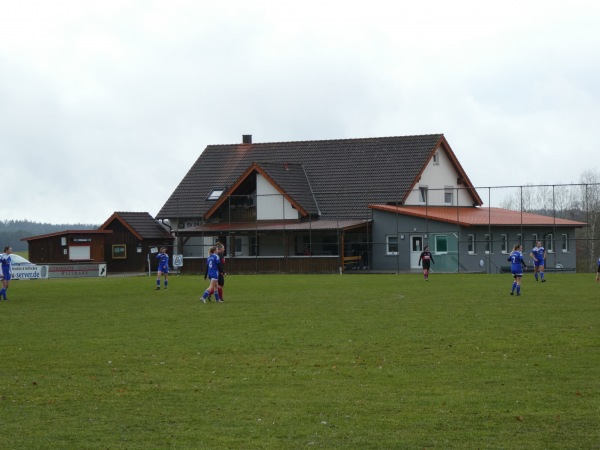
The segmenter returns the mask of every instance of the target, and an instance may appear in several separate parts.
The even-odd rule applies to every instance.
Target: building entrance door
[[[419,263],[419,258],[423,250],[424,235],[410,235],[410,240],[411,250],[410,255],[411,269],[419,269],[418,261]]]

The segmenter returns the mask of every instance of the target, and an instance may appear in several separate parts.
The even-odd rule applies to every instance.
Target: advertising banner
[[[12,279],[16,280],[25,279],[48,279],[48,265],[16,265],[12,267]]]
[[[78,263],[76,264],[57,264],[48,266],[48,278],[68,278],[91,277],[106,277],[107,272],[105,263],[100,264],[90,263]]]

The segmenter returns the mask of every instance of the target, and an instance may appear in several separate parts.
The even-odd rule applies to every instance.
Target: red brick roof
[[[587,223],[535,214],[498,208],[473,207],[407,206],[369,205],[369,207],[373,209],[445,222],[459,224],[467,227],[481,225],[505,225],[509,226],[524,225],[546,225],[559,226],[582,227],[587,226]]]

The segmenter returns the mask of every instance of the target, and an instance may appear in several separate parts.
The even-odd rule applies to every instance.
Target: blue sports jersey
[[[543,263],[544,262],[545,248],[543,247],[534,247],[532,251],[531,252],[534,256],[535,262],[539,263]]]
[[[11,258],[10,254],[6,254],[2,253],[4,254],[0,254],[0,260],[3,277],[6,281],[10,281],[11,279]]]
[[[168,271],[168,266],[169,258],[168,254],[164,253],[160,253],[156,256],[159,261],[159,265],[158,263],[159,270],[164,269],[166,268]]]
[[[3,269],[6,268],[10,268],[11,264],[11,258],[10,254],[7,254],[4,253],[0,254],[0,261]]]
[[[218,279],[219,275],[219,271],[220,259],[218,255],[216,254],[211,254],[207,259],[207,274],[210,279]]]
[[[524,261],[523,258],[523,254],[519,251],[513,251],[508,259],[511,263],[511,272],[514,274],[522,274],[522,270]]]

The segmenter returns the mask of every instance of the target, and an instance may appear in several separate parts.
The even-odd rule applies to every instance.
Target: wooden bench
[[[359,265],[362,260],[362,256],[358,255],[359,256],[349,256],[343,257],[343,262],[344,270],[348,264],[353,266],[355,265]]]

